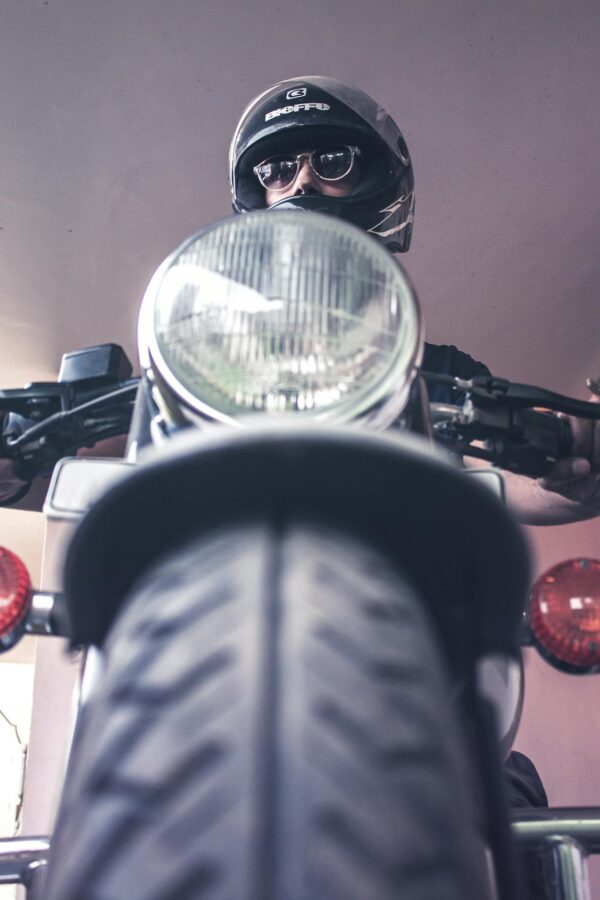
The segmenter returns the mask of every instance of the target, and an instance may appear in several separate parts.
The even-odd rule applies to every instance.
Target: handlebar
[[[5,418],[0,439],[0,455],[13,461],[16,476],[22,481],[29,482],[36,476],[48,476],[59,459],[75,452],[82,447],[90,447],[101,440],[128,433],[133,409],[133,403],[139,382],[138,378],[117,384],[116,389],[107,391],[106,386],[95,389],[98,395],[78,404],[76,394],[72,395],[71,401],[73,405],[55,412],[40,420],[38,411],[40,407],[35,401],[43,398],[43,388],[38,385],[29,386],[32,393],[30,398],[37,417],[25,416],[11,411]],[[0,404],[6,401],[6,392],[0,392]],[[19,397],[19,407],[23,398]]]
[[[12,460],[15,474],[25,485],[1,505],[9,505],[22,497],[35,476],[49,476],[58,459],[108,438],[129,433],[134,401],[140,379],[131,377],[131,365],[120,347],[108,344],[65,355],[58,382],[31,384],[22,389],[0,391],[0,414],[4,413],[0,436],[0,456]],[[572,437],[568,421],[555,413],[600,420],[600,404],[582,401],[529,385],[516,383],[486,375],[467,380],[447,375],[420,371],[427,383],[446,385],[466,399],[456,404],[430,404],[433,437],[459,454],[480,458],[502,468],[533,477],[543,476],[557,460],[572,456]]]
[[[102,440],[128,433],[139,379],[131,377],[131,365],[123,350],[116,345],[107,344],[64,355],[58,382],[32,383],[21,389],[0,391],[0,414],[4,413],[0,433],[0,458],[12,460],[15,477],[24,483],[12,496],[0,502],[4,506],[12,505],[25,495],[33,478],[50,475],[57,461],[83,447],[90,447]]]
[[[436,439],[460,454],[483,459],[501,468],[532,477],[543,477],[557,461],[572,456],[572,437],[569,422],[555,413],[600,421],[600,404],[575,399],[533,386],[484,375],[468,380],[422,371],[421,375],[428,383],[443,384],[467,397],[462,404],[431,404],[433,434]],[[483,442],[482,446],[472,442]]]
[[[534,386],[513,382],[490,375],[481,375],[469,380],[441,374],[422,371],[421,373],[427,382],[446,385],[458,391],[467,393],[480,401],[494,401],[499,404],[504,402],[514,409],[529,407],[555,411],[578,417],[600,420],[600,408],[598,404],[576,399]],[[587,386],[596,384],[590,378]]]

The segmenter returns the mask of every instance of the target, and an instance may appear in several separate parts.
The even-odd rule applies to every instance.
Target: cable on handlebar
[[[600,418],[600,404],[580,400],[530,385],[514,382],[488,375],[480,375],[468,380],[444,374],[421,370],[421,375],[427,382],[445,385],[456,391],[465,392],[472,396],[507,404],[515,408],[532,407],[541,407],[568,415],[595,420]]]
[[[136,392],[138,387],[138,382],[136,378],[135,382],[103,396],[95,398],[69,410],[58,412],[28,429],[16,438],[7,438],[6,446],[13,450],[18,448],[34,439],[38,438],[53,430],[55,426],[75,417],[81,413],[121,398]]]

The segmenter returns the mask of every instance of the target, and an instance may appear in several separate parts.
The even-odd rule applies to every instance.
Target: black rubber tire
[[[245,527],[195,542],[154,568],[134,590],[107,643],[107,668],[101,688],[81,715],[53,843],[43,900],[200,900],[485,900],[490,894],[469,781],[469,773],[449,697],[447,679],[427,621],[409,586],[374,552],[340,535],[305,527],[281,536],[262,526]]]

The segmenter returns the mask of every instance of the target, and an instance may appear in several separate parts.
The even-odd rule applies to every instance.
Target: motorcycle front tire
[[[318,526],[300,526],[281,532],[265,524],[250,523],[197,539],[154,566],[134,587],[106,642],[106,670],[98,690],[81,712],[52,845],[43,900],[399,900],[485,900],[490,892],[477,806],[445,668],[430,624],[413,589],[380,554],[352,538]]]

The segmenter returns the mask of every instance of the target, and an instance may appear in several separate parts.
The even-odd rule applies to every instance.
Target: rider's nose
[[[304,158],[302,161],[294,184],[295,194],[303,194],[312,191],[318,190],[319,184],[318,180],[309,163],[308,159]]]

